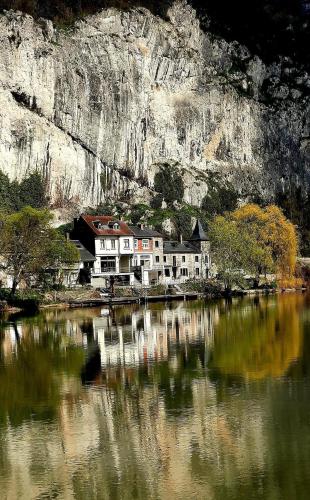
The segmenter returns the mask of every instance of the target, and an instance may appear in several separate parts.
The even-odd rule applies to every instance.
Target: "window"
[[[159,240],[155,240],[155,248],[159,248]]]
[[[166,277],[170,277],[170,270],[169,269],[165,269],[165,275]]]
[[[116,272],[116,261],[115,257],[101,257],[101,272],[103,273],[107,273]]]
[[[182,256],[182,261],[183,263],[186,262],[186,257],[184,256]]]
[[[147,239],[142,239],[142,245],[143,249],[145,249],[149,248],[149,240]]]
[[[130,247],[129,243],[129,239],[124,239],[124,247],[125,249],[129,249]]]
[[[167,259],[165,255],[163,258],[163,262],[166,263],[167,261]]]
[[[116,243],[114,239],[112,239],[111,242],[111,248],[113,251],[116,247]]]
[[[105,240],[101,239],[100,242],[100,249],[103,250],[105,249]]]
[[[134,248],[137,249],[138,249],[138,241],[136,238],[134,241]]]
[[[199,256],[197,256],[199,255],[195,256],[195,262],[199,262]]]
[[[200,272],[199,268],[196,268],[195,273],[196,271],[196,276],[199,276],[200,274]]]
[[[155,262],[158,263],[160,262],[160,257],[159,256],[155,256]]]
[[[188,276],[188,269],[186,268],[181,268],[180,270],[181,276]]]

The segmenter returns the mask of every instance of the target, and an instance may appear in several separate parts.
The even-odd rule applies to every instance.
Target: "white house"
[[[71,237],[79,240],[90,253],[96,258],[92,269],[91,284],[95,287],[106,287],[110,285],[112,278],[115,284],[125,284],[132,285],[134,282],[134,273],[131,268],[131,263],[134,251],[134,237],[133,233],[124,221],[118,220],[111,216],[101,216],[81,215],[79,218],[74,220],[74,228]]]

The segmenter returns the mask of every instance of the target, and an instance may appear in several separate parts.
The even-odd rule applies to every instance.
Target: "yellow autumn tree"
[[[258,205],[250,204],[242,207],[236,210],[232,213],[232,217],[237,223],[242,231],[247,231],[255,238],[260,246],[262,245],[269,250],[277,277],[280,286],[293,286],[299,283],[295,276],[296,261],[298,244],[297,243],[297,236],[295,227],[284,215],[282,211],[278,206],[271,205],[261,209]]]

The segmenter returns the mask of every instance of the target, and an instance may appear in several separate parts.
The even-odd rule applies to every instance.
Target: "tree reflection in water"
[[[285,295],[275,302],[273,298],[254,301],[254,305],[247,302],[235,308],[233,304],[226,304],[221,311],[217,326],[211,361],[209,367],[218,369],[219,373],[231,376],[241,376],[247,379],[263,379],[270,376],[277,377],[285,375],[292,362],[298,359],[302,350],[302,329],[300,323],[300,312],[303,308],[304,300],[303,295]]]
[[[310,489],[310,477],[303,463],[310,450],[310,444],[303,438],[309,431],[310,404],[308,400],[309,379],[306,360],[310,352],[310,345],[303,348],[304,330],[308,328],[309,305],[307,296],[288,295],[255,300],[249,299],[205,304],[201,302],[115,309],[112,317],[101,317],[99,310],[48,311],[33,318],[2,322],[0,342],[0,487],[8,498],[205,498],[209,499],[292,498],[292,488],[286,483],[295,484],[301,499]]]

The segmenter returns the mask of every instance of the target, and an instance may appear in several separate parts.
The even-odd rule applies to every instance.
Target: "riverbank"
[[[97,290],[91,289],[85,288],[57,291],[51,291],[44,293],[32,294],[31,301],[28,294],[23,297],[19,296],[15,304],[12,298],[9,302],[5,301],[1,301],[0,313],[3,312],[15,313],[23,310],[27,311],[43,309],[64,308],[81,308],[119,305],[134,304],[142,304],[158,302],[185,301],[204,299],[230,298],[234,297],[268,295],[282,293],[306,292],[307,288],[265,288],[241,290],[234,290],[228,294],[218,289],[202,291],[198,290],[181,290],[173,290],[173,293],[159,293],[168,290],[161,287],[156,287],[140,289],[128,288],[120,288],[116,290],[115,296],[105,296]]]

